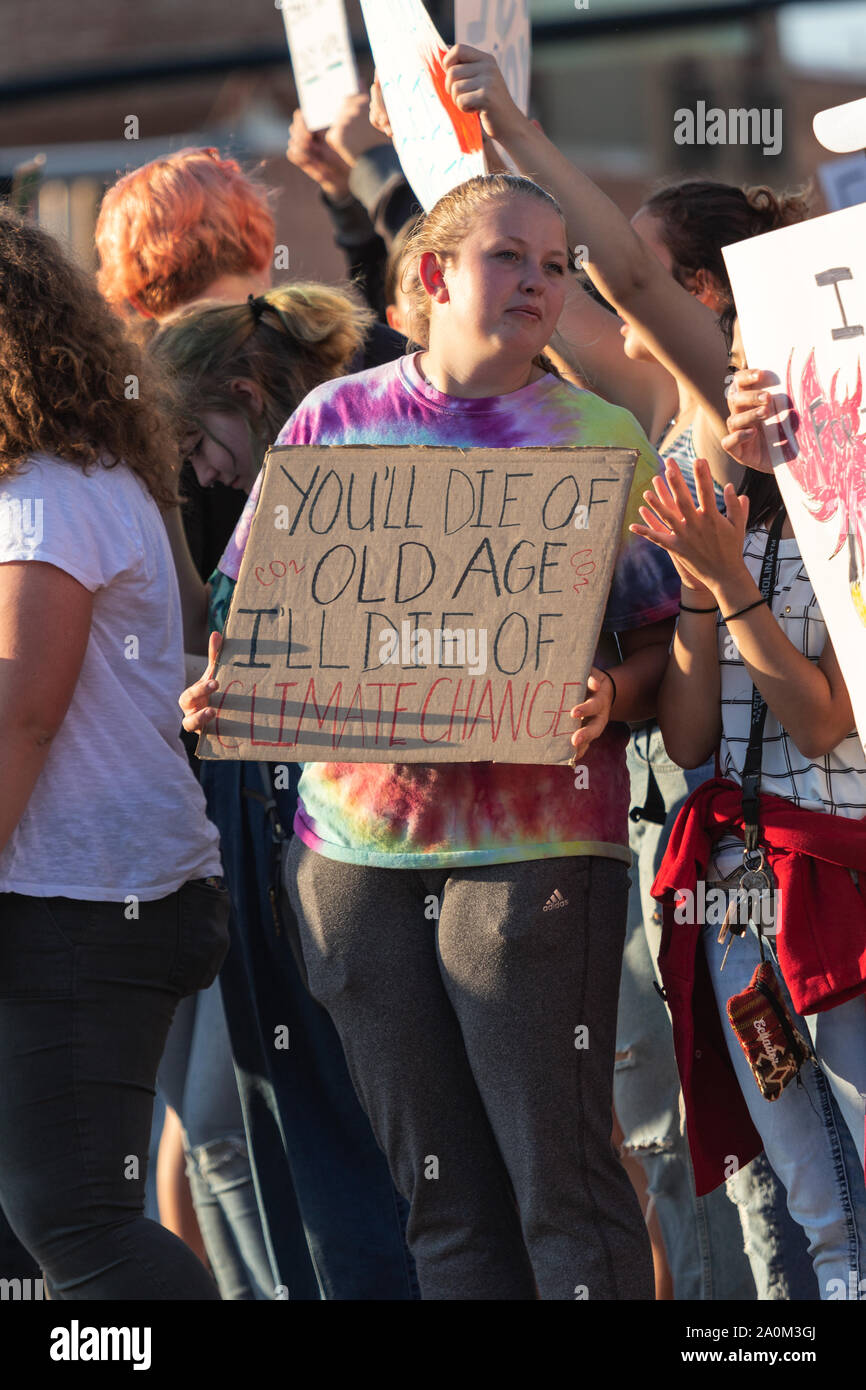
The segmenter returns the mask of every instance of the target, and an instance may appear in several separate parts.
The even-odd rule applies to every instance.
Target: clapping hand
[[[709,466],[705,459],[695,461],[695,483],[700,506],[696,507],[679,467],[672,461],[667,462],[664,479],[659,474],[653,478],[654,492],[644,492],[646,506],[639,509],[644,524],[631,524],[630,531],[667,550],[685,586],[697,591],[704,589],[712,594],[716,586],[745,564],[742,557],[749,506],[748,497],[738,496],[732,484],[727,484],[724,491],[726,515],[722,515],[717,506]]]

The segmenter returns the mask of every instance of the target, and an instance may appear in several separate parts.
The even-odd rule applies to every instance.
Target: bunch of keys
[[[752,851],[744,850],[744,861],[742,867],[736,871],[738,878],[737,886],[728,908],[717,939],[718,944],[723,944],[729,937],[719,971],[723,970],[735,937],[742,937],[750,925],[755,925],[760,935],[763,922],[763,912],[764,894],[772,894],[774,883],[771,871],[766,863],[763,850],[759,848]],[[759,903],[756,923],[754,896],[757,892]],[[741,904],[748,907],[744,922]]]

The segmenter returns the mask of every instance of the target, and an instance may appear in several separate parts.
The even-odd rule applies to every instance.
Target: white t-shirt
[[[131,895],[147,902],[169,895],[189,879],[221,873],[217,830],[206,817],[204,796],[188,764],[179,735],[181,716],[177,700],[185,684],[180,599],[167,533],[158,508],[140,480],[127,465],[91,469],[39,455],[13,477],[0,479],[0,563],[30,559],[49,563],[70,574],[94,595],[92,623],[82,669],[69,707],[18,826],[0,856],[0,892],[121,902]]]
[[[760,792],[781,797],[811,811],[861,819],[866,815],[866,756],[854,729],[830,752],[813,761],[805,757],[768,708],[763,738]],[[827,641],[826,627],[796,539],[780,539],[776,582],[770,609],[795,648],[816,664]],[[721,775],[740,784],[750,735],[752,680],[740,657],[733,635],[721,621],[717,622],[721,686],[722,737],[720,747]],[[757,528],[746,533],[744,562],[757,583],[769,535],[765,528]],[[716,871],[721,878],[742,862],[742,842],[725,836],[716,851]]]

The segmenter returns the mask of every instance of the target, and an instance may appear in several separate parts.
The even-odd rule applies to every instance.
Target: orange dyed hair
[[[131,308],[160,318],[200,296],[221,275],[260,272],[274,255],[275,226],[266,189],[245,175],[235,160],[222,158],[214,148],[190,148],[152,162],[119,179],[104,196],[94,235],[101,265],[96,279],[103,295],[116,309]]]

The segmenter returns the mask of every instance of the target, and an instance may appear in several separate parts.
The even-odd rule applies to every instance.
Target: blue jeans
[[[218,981],[208,989],[183,1001],[176,1012],[158,1072],[159,1088],[182,1121],[191,1195],[208,1258],[223,1300],[263,1300],[272,1297],[273,1281],[247,1150],[241,1105]]]
[[[262,786],[257,763],[203,762],[200,780],[208,802],[208,814],[220,830],[224,870],[232,895],[231,945],[220,979],[254,1177],[278,1295],[294,1301],[319,1299],[400,1300],[418,1298],[417,1278],[405,1241],[407,1206],[393,1186],[386,1162],[357,1099],[337,1033],[326,1011],[312,999],[302,980],[291,943],[295,924],[275,918],[268,892],[272,879],[270,826],[261,802]],[[296,798],[296,768],[291,786],[277,793],[282,825],[290,832]]]
[[[750,929],[732,945],[723,973],[719,970],[725,947],[717,942],[718,925],[706,925],[701,933],[729,1052],[750,1116],[764,1143],[766,1156],[787,1191],[789,1212],[807,1234],[821,1299],[858,1298],[866,1267],[866,1191],[863,1168],[864,1118],[866,1114],[866,1001],[860,996],[828,1012],[803,1018],[795,1012],[779,966],[773,961],[784,999],[799,1030],[812,1038],[817,1061],[805,1063],[800,1074],[802,1085],[791,1082],[775,1102],[767,1102],[760,1093],[745,1055],[725,1015],[727,999],[746,988],[761,958],[756,931]]]
[[[741,1170],[722,1187],[702,1198],[696,1197],[688,1147],[680,1122],[680,1089],[669,1015],[655,986],[662,920],[650,890],[676,815],[688,794],[714,774],[711,764],[687,773],[668,758],[657,725],[647,725],[634,732],[627,751],[633,806],[664,817],[663,825],[631,813],[630,845],[635,856],[620,994],[614,1096],[616,1110],[624,1135],[624,1149],[640,1159],[659,1219],[677,1300],[815,1299],[818,1295],[802,1234],[787,1213],[783,1191],[763,1155]],[[656,805],[648,805],[651,766],[657,787]]]

